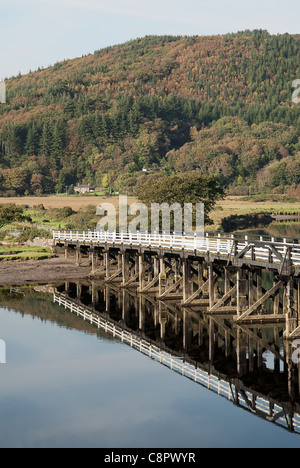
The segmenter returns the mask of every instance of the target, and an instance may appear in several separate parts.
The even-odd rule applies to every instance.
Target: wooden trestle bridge
[[[158,300],[180,303],[181,308],[200,308],[215,317],[230,317],[238,324],[264,324],[283,323],[285,339],[293,340],[300,337],[300,245],[297,240],[279,239],[262,237],[256,238],[219,235],[214,236],[208,235],[202,238],[160,234],[104,232],[96,231],[81,232],[75,231],[53,231],[54,247],[64,247],[66,257],[73,252],[78,266],[84,257],[88,258],[92,265],[92,275],[112,284],[117,283],[120,288],[136,288],[139,294],[155,294]]]

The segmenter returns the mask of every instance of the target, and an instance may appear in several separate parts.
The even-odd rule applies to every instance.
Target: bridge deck
[[[273,238],[268,239],[261,237],[258,239],[251,239],[246,236],[243,239],[225,235],[211,236],[207,234],[203,237],[192,237],[173,235],[141,233],[125,233],[101,231],[53,231],[53,236],[54,242],[63,242],[76,243],[94,246],[112,246],[139,249],[158,250],[175,253],[177,252],[183,255],[192,256],[208,257],[213,260],[215,258],[223,259],[233,263],[237,266],[247,264],[276,270],[280,273],[289,274],[293,271],[296,276],[300,273],[300,245],[297,240],[292,241],[287,239],[282,239],[278,241]]]

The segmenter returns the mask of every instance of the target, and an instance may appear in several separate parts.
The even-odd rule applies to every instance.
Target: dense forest
[[[90,55],[58,63],[51,67],[11,78],[6,80],[7,104],[0,104],[0,192],[5,195],[50,193],[63,191],[79,183],[89,183],[91,187],[130,192],[138,183],[155,174],[168,174],[195,171],[214,177],[232,193],[247,195],[249,191],[296,192],[300,182],[300,105],[292,101],[293,81],[300,78],[300,36],[282,35],[270,35],[267,31],[257,30],[219,36],[201,37],[149,36],[97,51]]]

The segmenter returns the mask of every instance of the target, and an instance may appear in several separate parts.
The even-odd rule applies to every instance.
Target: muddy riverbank
[[[80,267],[75,266],[74,259],[65,259],[63,255],[58,257],[44,260],[14,261],[0,262],[0,286],[11,285],[40,284],[44,284],[58,282],[68,280],[76,280],[87,278],[91,272],[91,266],[83,263]]]

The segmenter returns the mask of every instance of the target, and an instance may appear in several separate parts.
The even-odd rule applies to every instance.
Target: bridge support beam
[[[68,257],[69,251],[69,247],[68,243],[65,242],[64,247],[64,254],[66,260]]]
[[[81,256],[81,247],[79,243],[77,243],[75,251],[75,264],[76,266],[80,266]]]
[[[124,286],[127,282],[129,278],[129,257],[127,252],[125,251],[121,253],[121,261],[122,279],[122,283]]]
[[[299,297],[300,293],[299,286],[299,278],[295,281],[293,277],[290,277],[286,285],[284,293],[284,310],[286,314],[286,326],[284,336],[289,339],[295,339],[300,337],[299,314]]]
[[[145,286],[145,259],[144,254],[140,253],[139,255],[138,253],[138,273],[139,285],[139,289],[142,291]]]
[[[192,286],[191,281],[191,267],[190,260],[186,258],[182,261],[183,267],[183,301],[186,302],[191,295],[192,292],[191,287]]]
[[[82,293],[82,284],[79,282],[77,282],[76,285],[76,296],[79,301],[80,301]]]
[[[215,291],[214,284],[215,280],[214,276],[213,265],[212,263],[209,263],[208,267],[209,285],[209,305],[210,309],[214,306],[215,300]]]
[[[237,295],[237,316],[239,317],[242,313],[247,307],[247,291],[246,274],[245,270],[242,268],[238,268],[237,271],[237,280],[236,284],[237,288],[236,287]]]
[[[163,296],[162,295],[166,287],[167,282],[167,278],[165,264],[164,256],[160,254],[159,259],[159,266],[160,270],[159,277],[159,296]]]

